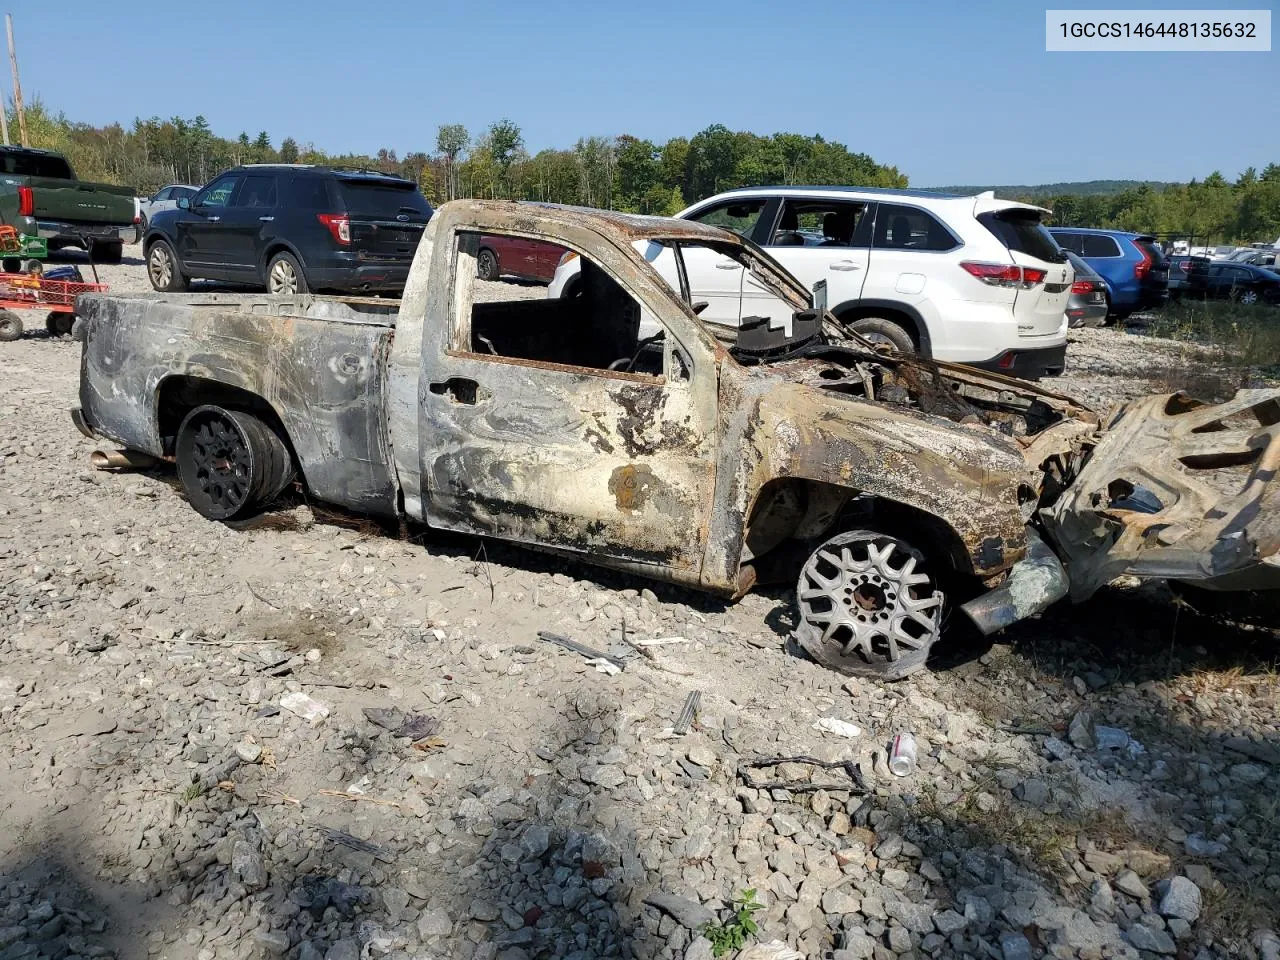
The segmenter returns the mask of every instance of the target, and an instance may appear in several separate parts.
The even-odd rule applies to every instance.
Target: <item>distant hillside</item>
[[[967,195],[993,190],[997,195],[1008,197],[1045,197],[1067,194],[1080,196],[1095,195],[1106,196],[1118,194],[1145,184],[1155,190],[1160,190],[1173,184],[1168,182],[1129,180],[1096,180],[1081,182],[1066,182],[1036,185],[960,185],[932,188],[939,191]]]

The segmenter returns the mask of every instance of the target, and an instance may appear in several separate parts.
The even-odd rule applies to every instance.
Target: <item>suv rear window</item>
[[[1019,252],[1045,262],[1056,263],[1066,262],[1066,256],[1046,227],[1041,223],[1039,214],[1034,211],[1015,209],[979,213],[977,220],[1012,252]]]
[[[339,178],[338,187],[344,206],[349,213],[358,216],[388,218],[393,219],[400,213],[414,214],[424,219],[429,219],[432,212],[430,205],[412,183],[399,184],[394,181],[383,181]]]
[[[2,152],[0,156],[0,172],[18,176],[33,177],[43,177],[57,179],[74,179],[69,163],[63,157],[33,153],[11,152]]]

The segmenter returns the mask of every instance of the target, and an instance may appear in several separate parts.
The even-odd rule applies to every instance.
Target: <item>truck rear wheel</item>
[[[88,253],[92,263],[119,264],[122,259],[123,243],[118,242],[91,242]]]
[[[278,496],[292,480],[295,472],[289,450],[277,432],[253,414],[212,405],[203,405],[188,413],[179,428],[175,448],[178,475],[187,498],[197,512],[211,520],[228,520],[249,515]]]
[[[795,632],[798,643],[818,662],[843,674],[897,680],[924,668],[931,647],[940,634],[945,596],[920,551],[902,540],[875,531],[855,530],[832,536],[811,555],[802,568],[797,587],[799,622]]]
[[[23,325],[17,314],[7,310],[0,310],[0,342],[7,342],[19,339],[23,331]]]

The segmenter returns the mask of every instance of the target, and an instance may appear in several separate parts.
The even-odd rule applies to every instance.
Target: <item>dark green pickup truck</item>
[[[45,239],[51,250],[69,246],[85,248],[95,262],[114,263],[121,259],[123,243],[137,240],[136,210],[133,190],[128,187],[78,181],[66,157],[53,152],[25,147],[0,146],[0,224],[13,226],[18,233]]]

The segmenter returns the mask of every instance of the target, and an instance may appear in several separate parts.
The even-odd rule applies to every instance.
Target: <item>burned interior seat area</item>
[[[581,278],[572,296],[539,300],[514,300],[473,303],[471,315],[471,351],[478,353],[552,364],[657,375],[661,373],[661,350],[645,350],[640,334],[641,310],[638,301],[604,270],[583,256]]]

